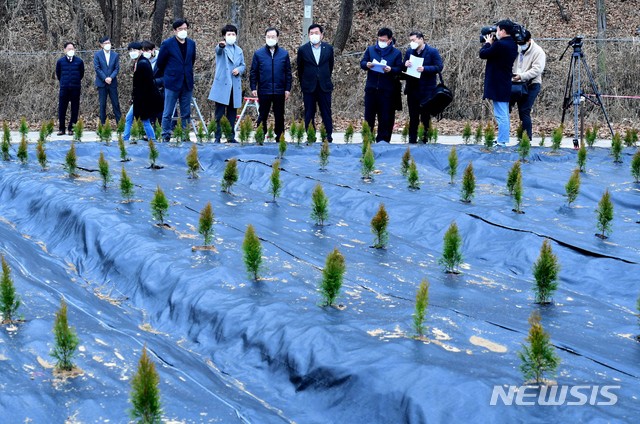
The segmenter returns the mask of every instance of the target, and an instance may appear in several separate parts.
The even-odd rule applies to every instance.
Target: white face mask
[[[75,55],[75,51],[74,50],[70,50],[66,52],[66,55],[70,58],[71,58]]]
[[[129,54],[130,58],[133,60],[137,59],[139,56],[139,52],[137,51],[130,51]]]
[[[152,57],[152,53],[150,52],[143,52],[143,56],[147,59],[150,59]]]
[[[383,49],[387,47],[388,47],[388,42],[386,42],[378,41],[378,44],[379,48]]]
[[[225,40],[226,44],[230,45],[234,45],[236,43],[237,37],[235,36],[225,36]]]
[[[270,47],[274,47],[277,43],[277,39],[267,38],[266,39],[266,45]]]
[[[109,51],[111,50],[111,44],[105,44],[103,47],[104,50],[108,52]]]
[[[523,44],[525,45],[519,45],[518,47],[520,52],[524,53],[528,48],[530,46],[527,44]]]
[[[416,50],[419,46],[418,42],[412,41],[409,45],[412,50]]]
[[[316,44],[320,43],[320,35],[318,34],[311,34],[310,36],[309,34],[309,39],[312,44]]]
[[[181,30],[177,32],[177,37],[183,40],[187,38],[188,32],[187,34],[187,30]]]

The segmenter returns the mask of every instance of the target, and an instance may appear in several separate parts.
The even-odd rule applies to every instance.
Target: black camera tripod
[[[579,141],[582,137],[582,128],[579,128],[579,121],[581,101],[585,99],[600,107],[613,137],[614,133],[600,95],[597,85],[587,64],[582,51],[583,40],[583,36],[575,36],[569,43],[559,60],[562,60],[569,47],[573,47],[573,51],[570,62],[566,86],[564,94],[562,119],[560,124],[564,124],[565,114],[568,109],[573,105],[574,123],[574,136],[573,140],[574,148],[578,149]],[[583,67],[588,78],[595,96],[595,100],[589,97],[585,96],[581,86],[581,66]]]

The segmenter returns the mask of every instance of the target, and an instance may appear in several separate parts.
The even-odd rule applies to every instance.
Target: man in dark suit
[[[65,42],[64,47],[65,56],[59,59],[56,64],[56,77],[60,81],[59,104],[59,131],[57,135],[65,135],[65,122],[68,105],[71,102],[71,115],[68,128],[68,134],[71,135],[74,126],[78,119],[81,88],[81,81],[84,75],[84,62],[80,58],[75,56],[75,45],[70,42]]]
[[[510,125],[509,112],[509,103],[511,95],[512,75],[512,67],[518,52],[516,43],[512,36],[513,30],[513,22],[506,20],[501,20],[496,24],[497,30],[495,35],[489,34],[485,36],[485,42],[479,52],[479,57],[487,61],[486,65],[484,85],[484,94],[483,98],[493,100],[494,116],[498,124],[497,144],[505,146],[509,140]]]
[[[116,51],[111,51],[111,42],[109,38],[105,36],[100,39],[101,50],[94,54],[93,63],[96,75],[95,84],[98,90],[99,96],[99,105],[100,109],[99,114],[101,124],[105,125],[106,117],[106,105],[107,97],[110,98],[116,122],[119,122],[121,118],[121,113],[118,96],[118,90],[117,77],[120,68],[119,61],[119,55]]]
[[[174,35],[164,41],[161,45],[156,64],[156,77],[163,77],[165,99],[162,120],[162,141],[169,142],[172,132],[172,115],[177,102],[180,101],[180,112],[183,129],[186,129],[189,122],[194,81],[193,67],[196,59],[196,43],[187,37],[188,22],[183,19],[176,19],[173,24]]]
[[[316,110],[316,103],[319,107],[321,116],[327,133],[328,142],[332,142],[332,128],[331,97],[333,88],[333,84],[331,79],[334,65],[334,53],[333,46],[323,41],[323,27],[317,24],[311,24],[308,30],[309,42],[299,47],[297,54],[297,73],[302,92],[305,112],[305,131],[311,123],[316,129],[314,121]]]

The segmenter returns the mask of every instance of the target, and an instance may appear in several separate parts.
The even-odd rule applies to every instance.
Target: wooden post
[[[308,42],[308,28],[313,22],[313,0],[304,0],[304,11],[302,25],[302,44]]]

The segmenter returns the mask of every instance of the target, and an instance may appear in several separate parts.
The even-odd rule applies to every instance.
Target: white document
[[[409,59],[411,63],[411,67],[408,67],[405,73],[405,74],[416,78],[420,78],[421,77],[421,73],[417,71],[417,68],[423,66],[424,58],[412,55],[411,54]]]
[[[387,61],[383,58],[379,63],[375,58],[372,62],[373,66],[370,70],[381,73],[384,73],[384,69],[387,65]]]

